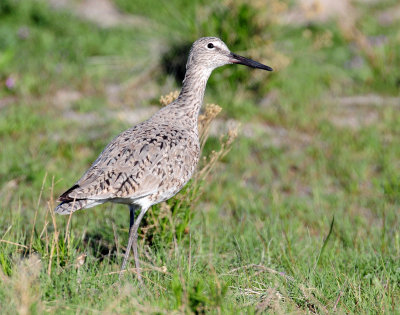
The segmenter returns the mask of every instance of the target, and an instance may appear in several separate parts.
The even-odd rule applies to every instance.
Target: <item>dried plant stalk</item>
[[[178,98],[179,94],[179,91],[175,90],[175,91],[169,93],[169,94],[162,96],[161,96],[159,101],[162,106],[166,106],[171,103]]]
[[[201,166],[198,170],[194,176],[194,185],[196,185],[200,182],[205,180],[216,166],[221,159],[226,156],[229,151],[231,150],[232,144],[237,137],[238,133],[239,125],[236,128],[230,129],[226,135],[221,135],[219,139],[220,143],[220,149],[217,151],[213,150],[209,156],[203,156]],[[201,194],[197,195],[196,199],[197,201]]]
[[[215,104],[207,104],[205,108],[205,110],[204,114],[199,115],[198,122],[199,134],[201,151],[203,149],[206,141],[208,139],[210,127],[211,123],[220,112],[221,112],[222,108],[219,106]]]

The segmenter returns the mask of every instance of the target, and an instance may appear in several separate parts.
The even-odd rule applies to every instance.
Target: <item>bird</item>
[[[198,126],[198,117],[202,105],[207,82],[213,70],[219,67],[229,64],[239,64],[268,71],[274,70],[270,67],[248,58],[233,53],[222,40],[216,37],[202,37],[195,41],[191,47],[186,66],[186,71],[181,90],[176,100],[161,109],[148,119],[124,131],[115,137],[104,149],[90,167],[76,183],[59,197],[55,212],[62,215],[70,215],[77,210],[89,208],[108,202],[129,205],[130,214],[129,238],[122,265],[120,275],[125,269],[129,258],[131,247],[134,254],[136,272],[138,280],[142,282],[141,272],[137,247],[138,229],[141,221],[145,214],[151,206],[167,200],[177,194],[191,178],[199,161],[200,149]],[[139,215],[135,219],[135,213],[140,210]]]

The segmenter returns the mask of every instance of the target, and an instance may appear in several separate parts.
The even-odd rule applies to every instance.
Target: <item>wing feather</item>
[[[167,160],[176,155],[176,152],[184,153],[186,146],[178,141],[179,134],[179,130],[174,126],[175,132],[171,134],[169,125],[167,130],[141,128],[139,124],[133,128],[127,130],[119,135],[110,142],[88,170],[76,184],[59,197],[59,201],[66,201],[84,199],[100,200],[105,199],[124,198],[137,199],[155,193],[162,182],[165,175],[165,164]]]

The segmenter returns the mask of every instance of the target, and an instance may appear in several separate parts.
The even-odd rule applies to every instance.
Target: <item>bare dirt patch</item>
[[[290,10],[283,14],[281,18],[281,22],[284,23],[298,25],[304,25],[310,23],[310,22],[323,23],[327,22],[332,19],[337,19],[344,16],[347,18],[353,14],[348,14],[353,11],[350,2],[347,0],[338,0],[334,1],[330,0],[298,0],[294,8]]]
[[[149,22],[145,17],[131,15],[120,12],[112,2],[108,0],[84,0],[80,1],[58,0],[49,0],[50,4],[57,9],[70,9],[73,13],[102,27],[127,26],[137,25],[138,26],[149,26]]]
[[[358,129],[362,127],[371,125],[377,122],[380,116],[381,107],[395,107],[400,109],[400,97],[387,97],[375,94],[366,94],[368,95],[349,96],[332,98],[328,103],[333,106],[333,112],[329,119],[336,127],[348,127],[352,129]]]

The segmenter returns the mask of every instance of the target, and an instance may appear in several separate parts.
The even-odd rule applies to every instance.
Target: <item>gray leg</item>
[[[133,230],[132,227],[134,225],[135,213],[137,209],[137,206],[135,205],[129,205],[130,215],[130,219],[129,238],[128,246],[126,249],[123,262],[121,269],[121,271],[125,270],[126,265],[129,257],[131,246],[132,248],[131,235]]]
[[[140,266],[137,248],[138,228],[143,217],[146,212],[147,212],[148,208],[142,208],[140,213],[138,217],[137,218],[136,222],[134,222],[134,215],[136,208],[137,210],[136,206],[131,205],[133,206],[130,206],[130,214],[131,212],[130,223],[131,223],[129,237],[128,245],[126,250],[122,266],[121,271],[125,270],[126,264],[128,260],[131,246],[133,248],[134,254],[135,264],[139,281],[142,282],[142,279],[140,270]]]
[[[138,208],[137,206],[133,205],[129,205],[130,215],[130,229],[129,229],[130,231],[134,223],[135,219],[135,213]]]

